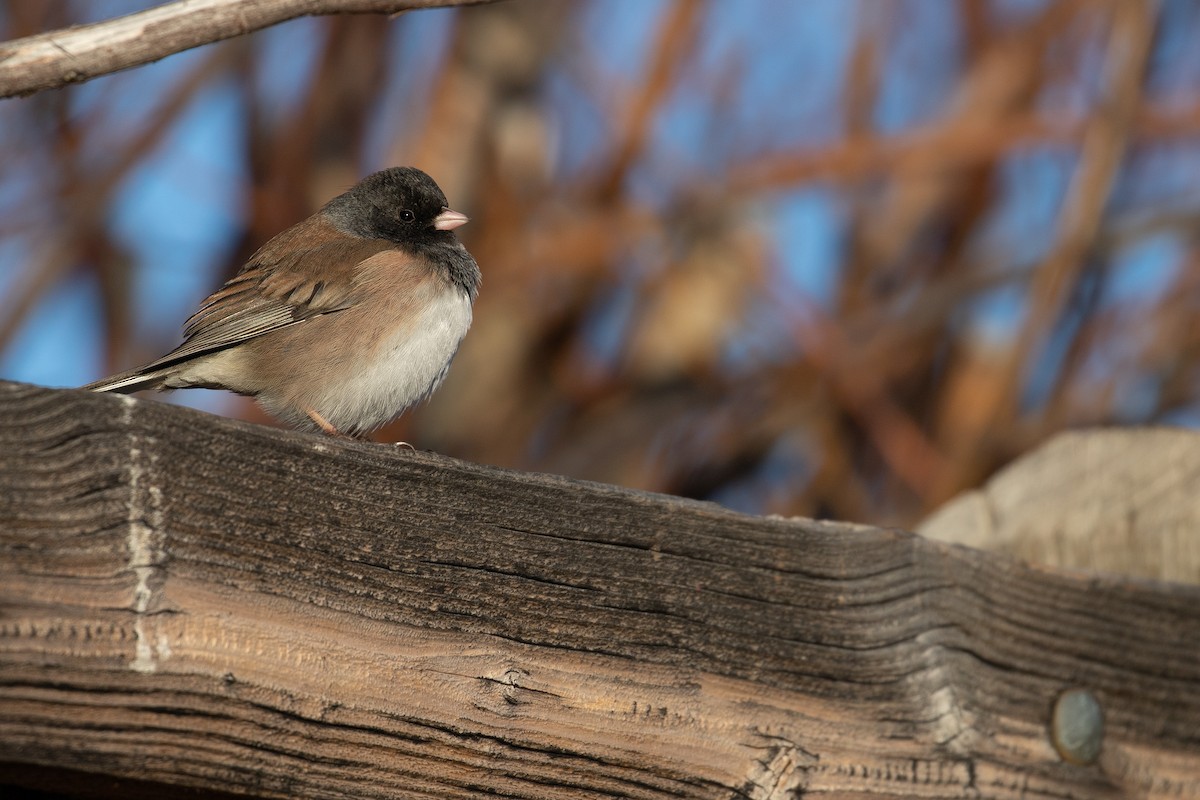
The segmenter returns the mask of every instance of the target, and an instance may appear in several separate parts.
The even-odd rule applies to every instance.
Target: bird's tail
[[[169,371],[165,369],[151,370],[141,367],[114,375],[88,384],[79,388],[97,392],[114,392],[126,394],[145,389],[159,389],[164,388],[164,383]]]

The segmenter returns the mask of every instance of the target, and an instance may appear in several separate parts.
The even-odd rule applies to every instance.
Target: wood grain
[[[712,505],[558,478],[482,467],[434,455],[254,426],[148,401],[0,383],[0,761],[36,770],[55,765],[118,778],[271,797],[756,798],[808,797],[1171,798],[1200,796],[1200,589],[1029,568],[1009,559],[880,529],[739,515]],[[1055,697],[1069,686],[1089,689],[1100,700],[1107,729],[1099,761],[1090,767],[1063,763],[1046,730]]]

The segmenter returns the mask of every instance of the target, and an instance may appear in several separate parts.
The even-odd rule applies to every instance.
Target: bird
[[[404,410],[428,397],[441,383],[470,325],[482,275],[476,262],[453,231],[469,219],[449,207],[443,191],[427,173],[412,167],[393,167],[369,175],[308,218],[279,233],[256,251],[234,277],[205,299],[185,323],[181,345],[146,365],[83,386],[90,391],[128,393],[146,389],[212,388],[253,397],[269,414],[294,427],[359,439],[399,416]]]

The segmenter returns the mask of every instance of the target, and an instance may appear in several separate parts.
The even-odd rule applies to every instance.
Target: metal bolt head
[[[1051,739],[1060,756],[1067,762],[1080,765],[1089,765],[1095,762],[1099,755],[1104,733],[1103,711],[1095,696],[1086,689],[1075,688],[1064,691],[1055,702],[1051,724]]]

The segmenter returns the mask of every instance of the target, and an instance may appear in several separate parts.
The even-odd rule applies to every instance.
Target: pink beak
[[[449,231],[454,229],[468,222],[469,218],[465,215],[449,208],[443,208],[440,214],[434,218],[433,227],[438,230]]]

